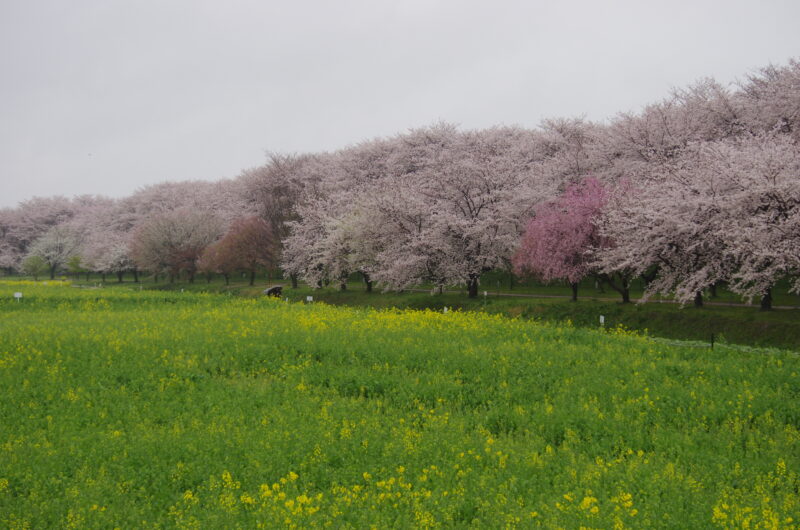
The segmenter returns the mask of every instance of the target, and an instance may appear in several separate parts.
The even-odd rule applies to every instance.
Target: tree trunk
[[[366,292],[371,294],[372,290],[373,283],[368,273],[363,273],[362,271],[362,275],[366,286]]]
[[[509,275],[509,289],[512,290],[514,289],[515,281],[515,276],[513,272],[510,272]]]
[[[619,285],[615,282],[613,276],[606,274],[604,278],[611,288],[618,292],[622,297],[622,303],[630,303],[630,277],[626,274],[620,274],[620,279]]]
[[[118,283],[122,283],[123,281],[123,272],[119,271],[116,274],[118,279]]]
[[[159,277],[158,273],[154,273],[154,283],[156,283],[157,285]]]
[[[132,272],[133,272],[134,277],[134,281],[135,283],[139,283],[139,273],[137,268],[134,268]]]
[[[341,281],[340,284],[340,291],[346,291],[347,289],[347,285],[346,281]]]
[[[703,296],[701,291],[697,291],[695,295],[694,302],[694,307],[698,308],[703,307]]]
[[[50,267],[50,280],[54,280],[56,268],[56,265],[54,265]]]
[[[598,293],[603,294],[605,293],[603,286],[603,281],[601,278],[595,277],[595,289]]]
[[[190,284],[193,284],[194,282],[195,276],[195,272],[193,271],[189,271],[188,274],[188,280]]]
[[[104,284],[106,281],[106,273],[104,272],[102,273],[101,274],[101,280]]]
[[[772,298],[771,289],[767,289],[767,290],[764,294],[761,299],[760,306],[760,311],[768,311],[772,309]]]
[[[468,298],[477,298],[478,294],[479,276],[476,274],[470,274],[468,281]]]
[[[229,284],[230,277],[229,274],[225,273],[226,274],[223,274],[225,281],[225,285],[228,286]]]
[[[255,274],[255,269],[251,269],[250,271],[249,280],[249,284],[250,286],[254,286]]]
[[[290,275],[291,285],[293,289],[297,289],[298,287],[298,282],[297,275],[293,273],[291,274]]]
[[[577,300],[578,288],[579,284],[576,282],[571,282],[570,285],[572,292],[572,294],[571,301],[576,302]]]
[[[716,282],[712,283],[709,287],[710,291],[710,296],[713,300],[713,298],[717,298],[717,286]]]

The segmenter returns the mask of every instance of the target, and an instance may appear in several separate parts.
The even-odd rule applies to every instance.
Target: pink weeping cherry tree
[[[513,260],[517,274],[533,274],[545,282],[564,280],[570,284],[572,291],[572,300],[576,302],[579,282],[585,277],[595,272],[591,251],[604,245],[595,222],[607,199],[608,193],[599,179],[590,177],[577,184],[570,185],[559,198],[540,207],[533,218],[527,224],[518,250]]]

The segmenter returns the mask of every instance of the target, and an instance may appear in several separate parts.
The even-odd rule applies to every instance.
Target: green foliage
[[[664,345],[617,328],[608,333],[480,313],[356,309],[209,294],[24,285],[0,282],[0,384],[5,389],[0,412],[0,525],[11,527],[319,527],[433,527],[630,527],[789,526],[800,509],[800,416],[796,405],[800,387],[800,357],[784,353],[741,353]],[[25,303],[13,303],[12,292],[25,289]]]
[[[70,274],[75,275],[86,272],[87,270],[83,265],[81,256],[77,255],[72,255],[68,260],[66,266],[67,270]]]
[[[22,261],[21,268],[22,272],[27,275],[32,276],[37,280],[39,276],[49,273],[50,268],[44,259],[38,255],[29,255]]]

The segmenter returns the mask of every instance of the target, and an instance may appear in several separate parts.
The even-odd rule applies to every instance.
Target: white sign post
[[[310,303],[313,302],[313,296],[306,296],[306,302]]]
[[[605,320],[604,315],[600,315],[600,317],[599,318],[601,327],[604,327]]]
[[[18,302],[21,300],[22,296],[23,296],[21,292],[15,292],[14,295],[14,297],[17,301]]]

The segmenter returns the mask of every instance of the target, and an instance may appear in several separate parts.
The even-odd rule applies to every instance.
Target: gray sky
[[[501,124],[536,127],[543,118],[580,116],[600,121],[664,98],[671,87],[682,87],[708,75],[728,84],[762,66],[800,56],[800,0],[708,1],[473,1],[397,0],[393,1],[101,0],[0,0],[0,208],[34,196],[96,194],[123,197],[143,185],[171,180],[226,178],[265,161],[265,151],[296,152],[332,150],[377,136],[385,136],[446,119],[468,129]]]

